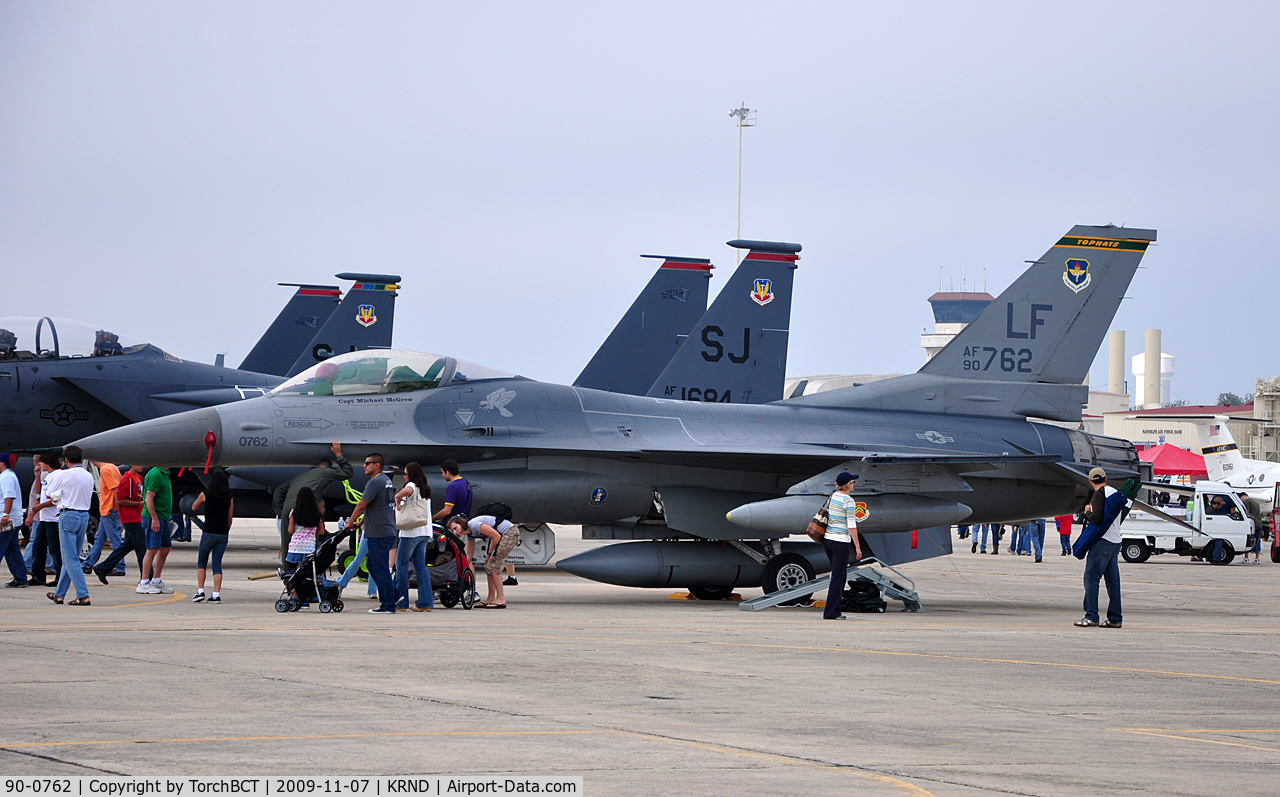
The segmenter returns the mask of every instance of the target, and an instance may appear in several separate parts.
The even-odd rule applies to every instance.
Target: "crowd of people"
[[[12,574],[7,588],[54,587],[46,596],[58,605],[91,606],[87,574],[108,586],[110,577],[126,577],[128,554],[133,553],[139,573],[137,594],[171,594],[174,589],[162,580],[176,531],[174,492],[169,469],[137,465],[121,468],[109,462],[84,462],[80,449],[72,444],[59,454],[47,453],[36,455],[33,486],[24,505],[12,455],[0,453],[0,554]],[[487,541],[487,597],[477,606],[494,609],[506,608],[504,587],[516,584],[513,566],[504,561],[519,542],[519,527],[508,519],[489,514],[472,515],[472,489],[452,458],[440,466],[447,487],[438,511],[432,512],[432,492],[421,464],[406,464],[404,488],[394,489],[380,454],[370,454],[362,464],[369,481],[351,513],[350,529],[360,536],[355,557],[336,583],[344,590],[364,566],[369,575],[368,595],[380,602],[370,613],[429,612],[434,608],[432,574],[426,560],[437,522],[465,541],[467,558],[474,557],[476,541]],[[295,568],[316,551],[317,544],[332,536],[323,520],[326,509],[323,496],[331,484],[347,482],[354,471],[334,441],[333,455],[278,487],[272,495],[281,541],[280,565]],[[229,475],[223,468],[213,468],[191,507],[191,514],[203,517],[196,571],[195,603],[222,603],[223,559],[236,515]],[[99,518],[92,545],[85,550],[91,512]],[[417,600],[410,606],[410,571],[416,576]],[[19,532],[29,530],[24,551]],[[211,591],[205,590],[211,572]],[[411,513],[418,521],[404,520]]]

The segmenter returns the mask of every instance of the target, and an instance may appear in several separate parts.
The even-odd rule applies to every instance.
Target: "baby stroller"
[[[435,538],[428,547],[427,558],[433,591],[444,608],[452,608],[460,604],[466,610],[470,610],[475,604],[475,575],[470,562],[466,555],[465,542],[453,533],[439,525],[434,525]],[[411,581],[415,580],[411,573]]]
[[[299,610],[305,604],[317,602],[320,613],[341,612],[344,606],[337,583],[320,575],[333,564],[339,542],[352,532],[349,528],[319,540],[313,553],[308,555],[292,569],[280,568],[277,572],[283,583],[282,593],[275,603],[275,610],[281,613]]]

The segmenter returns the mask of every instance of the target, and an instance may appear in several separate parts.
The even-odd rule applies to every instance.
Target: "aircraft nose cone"
[[[203,466],[209,453],[204,440],[210,431],[218,438],[213,453],[213,463],[217,464],[222,446],[222,424],[220,415],[215,408],[204,408],[138,423],[90,436],[76,442],[82,449],[86,458],[117,463],[140,464],[166,467]]]

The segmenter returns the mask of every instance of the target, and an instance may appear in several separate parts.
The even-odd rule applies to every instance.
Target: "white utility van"
[[[1132,511],[1121,527],[1123,536],[1122,555],[1126,562],[1137,563],[1146,561],[1153,554],[1173,553],[1178,555],[1202,557],[1213,564],[1228,565],[1238,553],[1251,550],[1254,542],[1252,524],[1235,490],[1222,482],[1200,481],[1195,486],[1193,509],[1189,511],[1174,506],[1165,512],[1175,517],[1184,512],[1186,521],[1195,531],[1141,511]]]

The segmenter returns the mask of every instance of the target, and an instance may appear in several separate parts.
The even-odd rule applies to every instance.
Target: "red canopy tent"
[[[1153,463],[1154,475],[1181,475],[1205,479],[1208,475],[1203,456],[1188,451],[1167,442],[1139,452],[1141,461]]]

